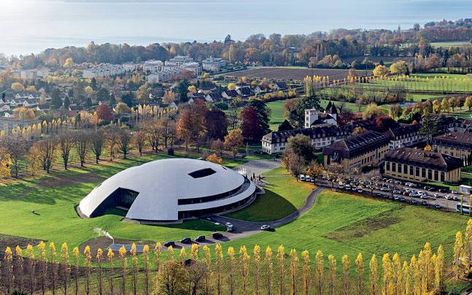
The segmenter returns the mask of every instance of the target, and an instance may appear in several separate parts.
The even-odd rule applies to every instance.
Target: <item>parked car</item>
[[[192,242],[191,238],[187,237],[185,239],[184,237],[181,241],[182,244],[191,244]]]
[[[206,237],[202,235],[200,236],[199,236],[194,240],[197,242],[202,243],[200,242],[204,242],[206,241]]]
[[[270,225],[266,224],[263,225],[259,228],[264,231],[274,231],[274,230]]]
[[[213,239],[220,240],[224,238],[224,235],[218,232],[216,232],[212,234]]]
[[[171,247],[169,246],[175,247],[176,245],[174,241],[169,241],[165,243],[164,246],[167,247]]]
[[[301,181],[305,181],[306,177],[305,179],[305,175],[301,174],[300,176],[299,174],[299,180]]]

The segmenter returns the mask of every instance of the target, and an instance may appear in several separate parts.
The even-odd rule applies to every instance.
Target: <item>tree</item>
[[[34,151],[38,153],[40,164],[41,162],[42,169],[46,171],[49,174],[54,162],[55,162],[56,144],[56,140],[53,138],[49,138],[37,142],[33,144]]]
[[[468,98],[467,96],[464,103],[464,107],[465,107],[469,110],[467,111],[471,111],[472,107],[472,96],[468,96]]]
[[[441,110],[446,111],[444,112],[449,112],[450,107],[450,103],[448,98],[443,98],[443,100],[441,102]]]
[[[363,118],[365,119],[369,119],[378,115],[384,114],[383,113],[383,111],[379,108],[377,104],[373,103],[370,103],[366,108],[363,113]]]
[[[422,119],[421,126],[419,132],[422,135],[427,139],[428,143],[431,143],[432,141],[433,136],[438,132],[438,126],[439,124],[437,118],[430,114],[426,114]]]
[[[243,136],[245,141],[254,142],[260,141],[262,137],[266,134],[266,129],[265,131],[261,121],[256,111],[253,107],[249,106],[243,109],[240,114],[241,118],[241,128]]]
[[[241,148],[243,144],[243,137],[241,129],[233,129],[225,136],[224,141],[224,148],[227,150],[232,152],[233,156],[234,157],[235,157],[239,150],[239,148]]]
[[[11,157],[7,150],[2,147],[1,149],[0,147],[0,178],[7,178],[11,176],[11,163],[12,165]]]
[[[182,103],[184,103],[188,101],[187,92],[189,85],[188,81],[186,80],[182,80],[178,83],[177,90],[179,94],[179,101]]]
[[[105,135],[103,131],[102,130],[98,130],[90,134],[91,148],[92,151],[95,156],[95,163],[98,164],[100,159],[105,141]]]
[[[75,144],[77,155],[79,156],[80,166],[84,167],[85,162],[88,151],[89,141],[89,136],[88,132],[83,131],[79,131],[75,136]]]
[[[204,125],[206,130],[207,138],[211,140],[218,139],[223,140],[227,133],[228,123],[226,118],[226,114],[222,111],[217,109],[207,111],[204,118]]]
[[[68,171],[68,165],[70,157],[70,153],[74,144],[74,139],[73,137],[70,133],[66,132],[59,135],[59,136],[58,142],[59,140],[59,146],[62,160],[63,160],[64,169]]]
[[[61,92],[56,88],[52,91],[51,96],[51,108],[56,109],[62,108],[63,102],[60,96],[61,94]]]
[[[463,237],[462,232],[458,231],[456,234],[455,239],[453,255],[453,272],[456,278],[460,278],[463,274],[463,266],[464,248]]]
[[[15,82],[11,84],[11,89],[16,92],[23,92],[25,91],[25,87],[19,82]]]
[[[98,105],[96,109],[96,113],[97,117],[100,121],[103,121],[108,122],[113,120],[113,114],[111,109],[107,104],[101,103],[103,104]]]
[[[176,97],[175,93],[171,90],[166,90],[162,99],[163,103],[167,104],[168,105],[176,101]]]
[[[314,149],[311,143],[311,139],[304,135],[299,134],[293,137],[289,138],[286,148],[282,156],[282,162],[284,165],[293,175],[298,177],[299,174],[305,171],[307,166],[316,158]]]
[[[126,104],[122,102],[120,102],[115,106],[114,111],[115,113],[120,115],[124,114],[128,114],[132,112],[131,111],[130,107]]]
[[[307,169],[305,173],[313,179],[315,179],[319,177],[324,173],[324,169],[323,166],[315,162],[313,162]]]
[[[386,66],[378,64],[373,71],[374,78],[375,77],[384,77],[388,74],[388,70]]]
[[[188,150],[189,144],[196,144],[198,148],[200,141],[204,138],[206,133],[205,126],[205,115],[208,111],[204,103],[199,101],[184,108],[180,113],[176,126],[177,136],[185,142],[186,150]]]
[[[143,150],[145,146],[146,140],[146,133],[140,129],[133,134],[133,140],[140,155],[141,157],[143,154]]]
[[[106,102],[110,100],[110,92],[105,88],[100,88],[96,93],[97,100],[101,102]],[[91,87],[94,89],[96,89],[93,86]]]
[[[398,61],[393,63],[392,63],[389,70],[390,70],[390,73],[396,75],[402,75],[407,74],[409,73],[408,64],[404,61]]]
[[[206,158],[207,161],[218,164],[222,165],[224,162],[223,158],[220,157],[215,153],[211,154]]]
[[[64,68],[69,69],[67,68],[72,68],[74,66],[74,62],[72,58],[70,57],[66,59],[63,65]]]
[[[137,97],[139,103],[145,103],[149,101],[151,92],[152,89],[148,83],[146,83],[139,87],[136,93],[136,97]]]
[[[23,137],[17,136],[8,136],[2,139],[1,146],[5,149],[5,153],[9,155],[12,164],[13,176],[17,179],[19,175],[20,163],[21,159],[25,156],[28,150],[28,143]]]
[[[118,144],[120,152],[123,154],[123,159],[127,159],[127,156],[129,153],[131,139],[131,135],[128,129],[126,128],[121,128],[119,131],[118,136],[119,134],[119,139]]]
[[[379,287],[378,285],[379,279],[378,264],[377,259],[375,254],[374,254],[371,259],[369,264],[370,272],[369,276],[370,286],[370,294],[380,294],[379,291]]]
[[[222,140],[218,139],[213,141],[212,142],[210,148],[218,155],[221,157],[222,156],[222,152],[224,148],[224,142]]]
[[[390,106],[389,113],[392,118],[397,119],[401,116],[403,111],[401,106],[398,104],[394,104]]]

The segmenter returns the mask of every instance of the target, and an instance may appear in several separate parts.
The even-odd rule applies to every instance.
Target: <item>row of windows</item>
[[[178,201],[178,205],[185,205],[202,203],[216,201],[214,200],[219,200],[227,198],[238,194],[242,192],[248,188],[250,184],[250,181],[246,178],[245,177],[244,183],[240,186],[230,191],[223,193],[210,196],[200,197],[201,198],[183,199],[179,199]]]
[[[433,170],[409,165],[391,162],[386,162],[385,167],[386,172],[391,172],[409,175],[418,178],[440,181],[445,181],[445,173],[437,170]]]

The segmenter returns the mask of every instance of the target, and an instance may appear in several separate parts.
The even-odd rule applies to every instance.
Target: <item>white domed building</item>
[[[158,160],[124,170],[109,178],[99,185],[82,200],[77,208],[78,213],[85,218],[91,218],[103,215],[110,209],[117,208],[127,210],[126,219],[135,220],[145,223],[171,223],[204,215],[233,211],[246,206],[255,200],[256,192],[256,186],[250,180],[233,170],[211,162],[200,160],[181,158]]]

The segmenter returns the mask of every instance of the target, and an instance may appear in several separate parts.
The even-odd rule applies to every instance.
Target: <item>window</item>
[[[207,168],[199,170],[189,173],[190,176],[194,178],[201,178],[209,176],[216,173],[217,172],[210,168]]]

